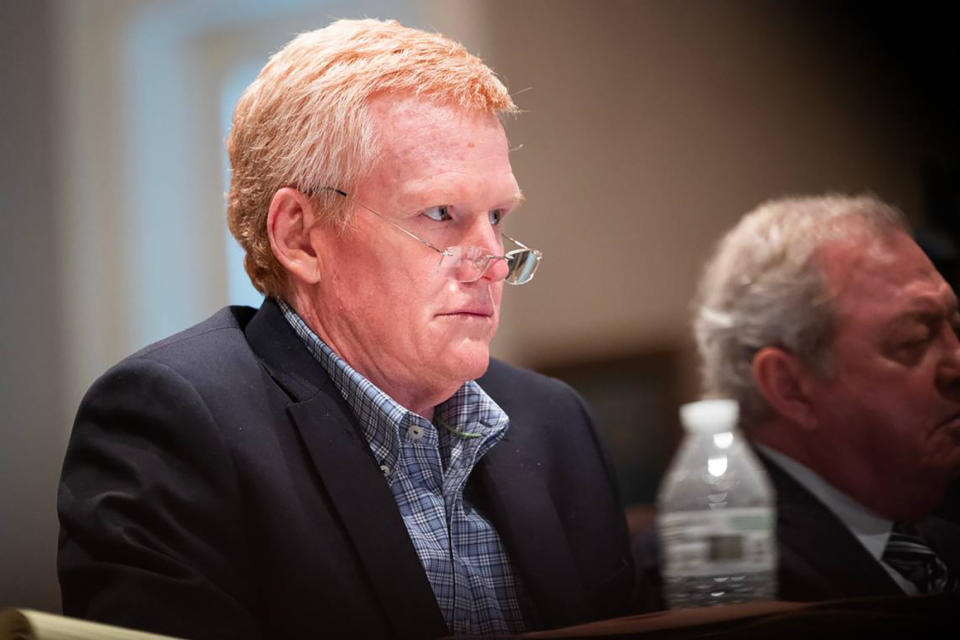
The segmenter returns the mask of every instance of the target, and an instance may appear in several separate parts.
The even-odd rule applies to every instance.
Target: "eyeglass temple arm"
[[[358,205],[389,223],[405,234],[429,247],[434,250],[443,255],[447,255],[448,251],[439,248],[427,240],[416,235],[382,214],[354,199],[353,201]],[[339,189],[332,187],[323,187],[322,190],[327,190],[332,191],[345,198],[349,197],[347,193]]]
[[[510,236],[505,233],[501,231],[501,235],[509,240],[523,249],[535,251],[526,245],[521,242],[516,240]]]
[[[449,250],[441,249],[425,239],[411,232],[387,217],[357,200],[353,201],[360,206],[389,223],[405,234],[443,255],[450,255]],[[540,253],[538,250],[532,249],[523,243],[513,238],[505,233],[501,232],[503,236],[523,249],[536,252],[539,259]],[[324,187],[320,190],[329,190],[345,198],[349,197],[346,191],[332,187]],[[507,259],[509,256],[499,256],[491,254],[490,258]]]
[[[512,242],[516,244],[524,250],[531,252],[535,257],[537,261],[542,260],[542,252],[537,249],[531,248],[521,242],[516,240],[513,238],[502,232],[501,231],[501,235],[502,235]]]

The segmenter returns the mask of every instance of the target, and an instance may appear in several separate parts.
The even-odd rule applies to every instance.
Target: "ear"
[[[812,373],[795,355],[776,347],[764,347],[754,357],[752,363],[752,376],[760,393],[775,412],[806,430],[813,430],[816,425],[816,416],[812,403],[810,379]]]
[[[309,198],[297,190],[289,187],[283,187],[276,192],[270,204],[267,221],[267,231],[273,253],[282,266],[296,279],[308,284],[315,284],[320,281],[322,261],[311,241],[311,230],[319,222],[315,209]]]

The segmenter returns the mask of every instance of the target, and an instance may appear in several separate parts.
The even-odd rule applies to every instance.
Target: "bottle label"
[[[776,552],[774,536],[774,510],[766,507],[754,507],[696,511],[683,511],[660,514],[657,519],[663,557],[663,575],[672,577],[773,571],[776,567]]]

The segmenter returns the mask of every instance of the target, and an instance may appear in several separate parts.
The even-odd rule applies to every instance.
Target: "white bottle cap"
[[[692,433],[703,434],[708,434],[732,431],[737,425],[739,410],[738,402],[731,399],[707,399],[686,404],[680,407],[680,414],[681,420],[686,430]]]

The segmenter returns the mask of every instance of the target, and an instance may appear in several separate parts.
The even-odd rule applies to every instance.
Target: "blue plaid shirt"
[[[463,489],[475,464],[505,435],[510,418],[474,381],[468,381],[449,399],[435,408],[435,419],[440,427],[404,408],[352,368],[324,343],[284,301],[278,301],[285,317],[333,381],[359,421],[364,436],[385,477],[449,629],[455,634],[504,634],[524,631],[524,613],[531,613],[531,605],[496,529],[463,495]]]

